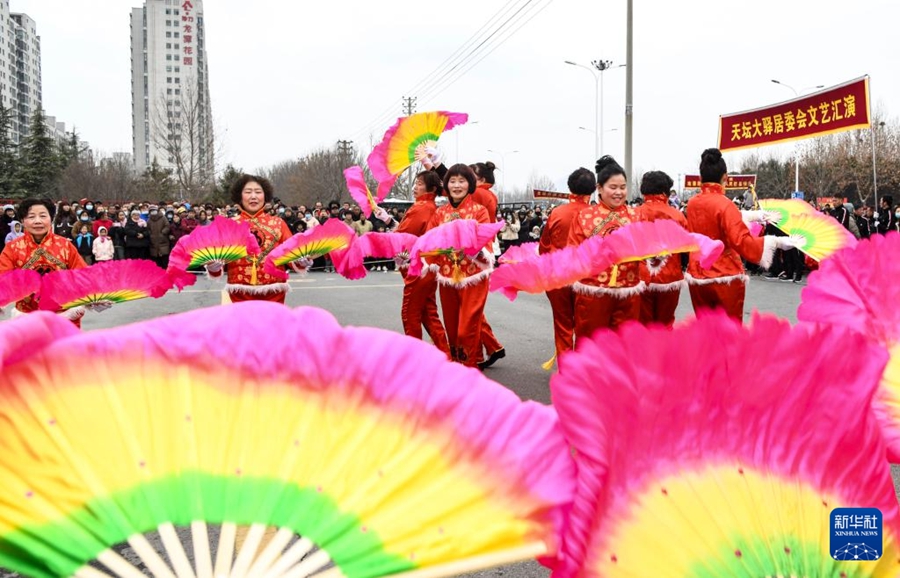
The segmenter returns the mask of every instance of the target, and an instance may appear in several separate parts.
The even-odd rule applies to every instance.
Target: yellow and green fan
[[[761,210],[765,211],[773,216],[777,215],[777,219],[768,221],[772,224],[784,231],[784,227],[794,215],[816,214],[818,212],[810,204],[798,199],[760,199],[758,203]]]
[[[815,260],[820,261],[832,255],[839,250],[856,245],[857,239],[833,217],[819,213],[812,214],[794,214],[780,228],[799,241],[797,248]]]
[[[205,310],[85,335],[54,314],[38,312],[1,325],[0,336],[0,565],[34,578],[126,576],[193,577],[301,577],[447,576],[537,556],[554,557],[574,485],[574,467],[553,408],[520,401],[512,392],[473,371],[447,361],[439,351],[419,341],[382,330],[340,327],[327,312],[256,302],[221,308],[214,316]],[[119,553],[129,547],[139,560],[132,562]]]

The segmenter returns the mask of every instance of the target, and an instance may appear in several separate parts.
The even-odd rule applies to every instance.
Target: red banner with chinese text
[[[833,87],[768,107],[721,116],[719,124],[719,150],[728,151],[786,142],[860,128],[870,127],[869,91],[868,76]]]
[[[534,199],[543,199],[564,200],[568,200],[569,193],[557,192],[535,189],[533,190]]]
[[[744,190],[756,185],[757,175],[728,175],[728,179],[724,188],[727,190]],[[702,180],[699,175],[685,175],[684,184],[684,189],[697,189],[701,188]]]

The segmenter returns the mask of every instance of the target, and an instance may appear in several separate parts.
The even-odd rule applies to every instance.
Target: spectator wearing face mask
[[[149,249],[151,258],[163,269],[167,268],[171,246],[170,234],[171,230],[169,223],[165,216],[161,213],[156,205],[151,205],[149,213],[149,219],[147,225],[150,241]]]
[[[85,210],[78,215],[78,220],[79,224],[88,226],[93,236],[93,227],[91,221],[90,213]]]
[[[67,239],[72,239],[72,230],[73,226],[76,222],[76,218],[71,206],[67,201],[61,202],[59,211],[58,211],[54,220],[54,233]]]
[[[150,239],[146,222],[140,218],[140,211],[134,210],[131,214],[129,221],[124,227],[125,245],[125,259],[149,259]]]
[[[93,220],[96,216],[94,205],[89,199],[85,198],[80,200],[80,204],[83,208],[84,211],[88,214],[89,220]]]
[[[94,237],[91,226],[84,222],[76,223],[74,242],[80,255],[87,265],[93,264],[93,247]]]

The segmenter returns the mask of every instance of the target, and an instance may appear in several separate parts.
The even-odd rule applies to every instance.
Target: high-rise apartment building
[[[27,135],[31,117],[35,110],[42,106],[41,69],[41,55],[40,38],[36,33],[36,24],[30,17],[24,14],[10,12],[9,0],[0,0],[0,102],[4,107],[13,110],[13,117],[10,135],[14,143],[20,143]]]
[[[203,9],[203,0],[145,0],[143,7],[133,9],[131,14],[133,155],[136,171],[142,172],[155,161],[162,167],[184,172],[193,172],[201,181],[212,176],[214,169],[214,154]]]

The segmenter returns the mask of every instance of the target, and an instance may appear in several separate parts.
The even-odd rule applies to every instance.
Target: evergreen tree
[[[47,127],[43,110],[39,108],[34,111],[31,121],[30,131],[21,148],[21,169],[20,176],[22,189],[27,196],[52,196],[55,191],[57,180],[63,168],[56,144]]]
[[[19,185],[18,181],[19,165],[19,160],[16,146],[10,137],[10,133],[13,116],[12,110],[0,104],[0,198],[14,198],[19,196]]]
[[[138,190],[142,200],[157,201],[169,201],[175,198],[176,187],[173,177],[173,170],[161,167],[155,157],[150,166],[146,168],[144,172],[140,177],[138,181]]]
[[[243,171],[229,163],[222,174],[217,180],[215,188],[202,200],[218,205],[223,205],[230,204],[231,200],[229,194],[230,189],[233,183],[243,175]]]

